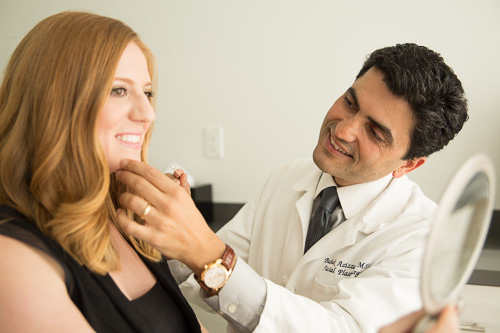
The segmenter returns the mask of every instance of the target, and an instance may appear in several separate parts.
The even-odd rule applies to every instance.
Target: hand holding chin
[[[140,225],[126,216],[125,212],[119,210],[117,222],[124,232],[149,243],[160,251],[166,257],[182,261],[196,273],[199,273],[205,264],[221,256],[226,246],[213,232],[207,224],[191,198],[186,174],[178,170],[169,176],[162,173],[153,167],[142,162],[130,160],[123,160],[120,165],[121,169],[116,172],[117,179],[137,192],[140,196],[125,192],[120,198],[120,203],[142,217],[145,225]],[[143,215],[149,203],[151,208],[146,215]]]

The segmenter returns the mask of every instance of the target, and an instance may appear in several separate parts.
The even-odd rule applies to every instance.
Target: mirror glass
[[[425,310],[428,314],[435,315],[447,304],[456,304],[462,288],[469,278],[482,250],[490,222],[494,198],[494,168],[489,158],[484,155],[475,155],[467,160],[454,175],[443,193],[440,203],[428,240],[422,268],[421,291]]]
[[[460,282],[480,238],[481,228],[487,212],[489,180],[484,172],[480,172],[468,184],[453,209],[447,222],[442,224],[442,228],[439,229],[436,237],[441,240],[440,246],[436,247],[435,256],[431,269],[431,278],[433,282],[431,285],[431,292],[436,302],[442,304],[446,302],[450,294]]]

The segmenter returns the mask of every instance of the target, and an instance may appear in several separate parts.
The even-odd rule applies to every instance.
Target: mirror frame
[[[446,304],[456,304],[461,290],[468,280],[478,260],[484,244],[491,220],[493,208],[495,187],[496,186],[493,162],[485,154],[478,154],[472,156],[463,163],[452,177],[445,189],[440,200],[439,207],[429,234],[424,254],[421,279],[421,294],[424,307],[427,314],[437,315]],[[458,201],[466,188],[474,177],[480,173],[484,173],[488,181],[488,201],[486,210],[479,235],[469,260],[458,282],[450,292],[447,298],[441,302],[437,301],[433,296],[431,292],[433,258],[440,243],[439,235],[441,230],[453,212]]]

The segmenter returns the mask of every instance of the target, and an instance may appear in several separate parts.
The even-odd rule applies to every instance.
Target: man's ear
[[[402,166],[397,169],[393,171],[393,177],[396,178],[402,177],[404,175],[414,170],[419,167],[425,163],[427,158],[425,157],[421,157],[411,160],[407,160]]]

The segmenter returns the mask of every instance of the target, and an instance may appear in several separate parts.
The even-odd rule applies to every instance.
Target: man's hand
[[[221,257],[225,249],[225,243],[220,240],[210,228],[195,205],[183,183],[187,184],[187,176],[183,173],[178,179],[172,179],[153,167],[142,162],[130,160],[122,160],[121,169],[116,172],[117,179],[139,193],[144,198],[125,192],[120,198],[120,203],[142,217],[145,223],[141,225],[128,218],[124,211],[117,210],[117,221],[124,232],[149,243],[157,249],[168,258],[176,259],[184,263],[199,276],[205,264],[212,262]],[[148,203],[152,208],[147,210]]]
[[[191,195],[190,185],[187,180],[188,178],[187,176],[182,169],[174,169],[174,173],[166,173],[165,175],[177,183],[183,188],[184,188],[189,195]]]
[[[452,306],[447,306],[441,312],[435,325],[429,328],[425,333],[459,333],[458,315],[456,309]],[[403,317],[391,324],[384,327],[379,330],[379,333],[407,333],[413,332],[418,322],[425,314],[424,310],[419,310]]]

